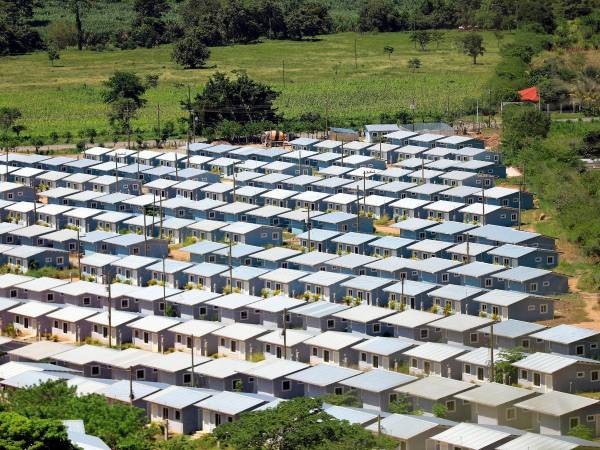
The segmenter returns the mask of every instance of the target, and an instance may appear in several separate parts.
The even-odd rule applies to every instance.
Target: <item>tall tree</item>
[[[246,72],[234,72],[235,78],[231,78],[220,71],[211,76],[201,92],[197,95],[192,103],[193,114],[198,117],[200,126],[211,129],[220,122],[227,120],[244,124],[250,122],[267,121],[276,122],[278,118],[274,102],[280,94],[267,85],[250,79]]]
[[[485,48],[483,45],[483,38],[481,34],[475,33],[469,33],[460,39],[459,38],[460,49],[463,53],[469,56],[473,59],[473,64],[477,64],[477,57],[482,56],[485,52]]]
[[[375,31],[383,32],[398,31],[400,25],[398,12],[395,3],[391,0],[368,0],[362,7],[359,14],[359,29],[364,32]]]
[[[63,0],[63,2],[68,9],[74,14],[75,23],[76,27],[77,45],[78,50],[82,50],[84,43],[84,32],[82,20],[82,11],[92,6],[92,0]]]
[[[15,412],[2,412],[0,415],[0,448],[9,450],[12,449],[33,449],[56,450],[76,450],[77,448],[71,442],[67,434],[65,427],[59,420],[53,419],[30,419]]]

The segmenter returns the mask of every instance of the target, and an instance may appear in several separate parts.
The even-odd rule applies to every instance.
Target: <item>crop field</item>
[[[61,52],[60,59],[52,68],[44,52],[0,59],[0,106],[13,106],[21,109],[28,135],[46,137],[52,132],[77,134],[82,129],[92,127],[101,135],[110,136],[106,116],[107,108],[101,100],[102,83],[116,70],[131,70],[142,76],[149,74],[159,75],[158,87],[147,90],[147,103],[134,125],[143,130],[150,130],[155,122],[157,105],[161,105],[161,120],[176,120],[183,115],[179,105],[190,87],[194,96],[209,76],[216,71],[246,70],[250,76],[269,84],[282,93],[277,106],[286,117],[295,117],[308,112],[328,113],[330,125],[350,126],[378,120],[380,113],[390,113],[409,108],[414,100],[416,113],[426,116],[444,113],[448,109],[460,112],[465,98],[486,101],[485,85],[499,59],[497,42],[492,33],[484,33],[486,52],[475,65],[454,47],[458,32],[447,32],[438,49],[434,43],[427,51],[416,50],[407,33],[358,34],[354,33],[333,34],[313,42],[268,41],[252,45],[213,48],[207,69],[183,70],[170,60],[171,46],[150,49],[118,50],[101,52],[69,50]],[[407,67],[407,61],[415,56],[421,60],[423,66],[415,72]],[[384,53],[384,46],[394,47],[391,56]]]

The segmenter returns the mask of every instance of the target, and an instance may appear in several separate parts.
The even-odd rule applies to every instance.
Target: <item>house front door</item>
[[[429,375],[431,370],[430,362],[428,361],[424,361],[424,369],[425,374]]]

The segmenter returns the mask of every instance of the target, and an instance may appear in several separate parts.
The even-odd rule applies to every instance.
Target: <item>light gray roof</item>
[[[410,218],[405,220],[397,222],[390,227],[397,228],[401,230],[416,231],[436,225],[438,225],[436,221],[424,219],[416,218]],[[392,206],[396,206],[393,203]]]
[[[272,313],[281,312],[295,308],[306,304],[305,301],[292,298],[288,297],[284,295],[279,295],[266,298],[267,299],[260,300],[252,304],[253,309]]]
[[[600,443],[588,441],[570,436],[550,436],[531,433],[527,433],[517,438],[509,441],[496,448],[499,450],[517,450],[530,449],[559,450],[569,450],[596,447],[600,447]]]
[[[339,420],[345,420],[352,424],[365,425],[377,419],[377,415],[374,412],[361,409],[341,406],[337,406],[324,404],[324,411],[331,416]]]
[[[209,334],[216,330],[225,326],[223,323],[214,321],[200,320],[189,320],[179,324],[169,329],[170,332],[199,337]]]
[[[480,404],[486,406],[495,407],[523,399],[537,394],[536,393],[528,389],[521,388],[498,383],[486,383],[475,388],[459,394],[455,397],[474,403]]]
[[[339,283],[351,277],[350,275],[335,272],[323,271],[320,271],[311,273],[307,276],[301,279],[302,283],[315,284],[321,286],[331,286]]]
[[[392,315],[396,312],[392,309],[374,306],[372,305],[363,304],[356,306],[334,314],[335,317],[345,319],[353,322],[364,323],[380,320],[385,317]]]
[[[174,318],[159,316],[155,316],[147,316],[133,322],[127,324],[128,327],[140,329],[145,331],[154,332],[159,332],[166,329],[170,328],[180,323],[181,321]]]
[[[399,249],[408,245],[416,241],[408,239],[397,236],[384,236],[368,243],[369,246],[387,249]]]
[[[117,327],[137,319],[140,317],[139,315],[134,313],[113,309],[111,313],[111,323],[112,327]],[[85,319],[89,322],[101,325],[106,325],[107,327],[109,323],[108,316],[108,311],[105,311]]]
[[[426,342],[405,352],[405,355],[436,362],[442,362],[448,359],[456,357],[466,352],[466,348],[446,344],[430,342]]]
[[[234,293],[226,295],[208,301],[207,304],[221,308],[233,310],[244,307],[251,304],[256,302],[262,300],[262,297],[254,296],[245,294],[237,293]]]
[[[132,388],[130,391],[130,384],[129,380],[120,380],[113,384],[109,385],[104,389],[99,391],[98,393],[106,397],[126,403],[130,402],[130,392],[133,392],[133,401],[141,399],[162,389],[166,389],[170,385],[162,383],[135,381],[132,382]]]
[[[466,382],[443,377],[432,376],[423,378],[395,389],[395,391],[404,393],[411,396],[437,401],[471,389],[477,385]]]
[[[72,305],[68,305],[63,308],[61,308],[46,315],[50,318],[61,320],[69,322],[76,322],[85,319],[98,313],[100,310],[93,308],[81,307]]]
[[[285,335],[285,343],[284,340],[283,330],[278,329],[267,334],[261,336],[256,339],[260,342],[263,342],[281,346],[286,345],[290,347],[297,345],[314,336],[314,334],[303,330],[290,329],[286,330]]]
[[[293,313],[309,317],[317,318],[321,318],[326,317],[335,313],[344,310],[350,307],[344,304],[325,302],[327,301],[315,301],[294,309]]]
[[[166,286],[154,285],[152,286],[141,287],[129,293],[128,296],[135,300],[152,301],[158,300],[164,298],[162,296],[169,297],[178,293],[183,292],[179,289],[175,289]]]
[[[319,364],[289,375],[287,378],[307,384],[324,387],[337,383],[345,379],[361,374],[358,370],[337,366],[325,364]]]
[[[375,423],[366,427],[366,429],[372,432],[378,432],[380,427],[382,433],[388,436],[405,441],[409,439],[414,438],[439,426],[451,426],[456,423],[444,419],[432,420],[433,418],[422,416],[416,416],[396,414],[393,414],[381,419],[379,424]]]
[[[362,290],[366,291],[378,289],[395,282],[395,280],[379,277],[365,275],[362,275],[349,279],[341,283],[341,286],[358,290]]]
[[[309,367],[309,365],[301,362],[283,359],[274,358],[274,359],[265,360],[246,369],[242,369],[242,373],[259,378],[272,381]]]
[[[528,335],[546,328],[545,326],[540,324],[512,319],[506,319],[493,325],[494,335],[502,337],[515,338]],[[485,333],[490,333],[490,327],[484,327],[478,331]]]
[[[233,416],[253,409],[267,402],[264,399],[246,394],[224,391],[195,404],[200,408],[205,409]]]
[[[65,363],[69,363],[77,365],[83,365],[88,364],[91,362],[103,362],[115,357],[119,352],[118,350],[110,349],[109,348],[85,344],[70,350],[57,354],[52,357],[55,360]]]
[[[358,254],[347,254],[339,257],[331,260],[326,263],[336,267],[346,268],[350,269],[362,266],[375,261],[377,258],[370,256]]]
[[[182,305],[186,305],[191,306],[206,302],[206,301],[211,300],[220,296],[221,294],[209,291],[198,289],[189,289],[191,290],[186,290],[177,294],[169,296],[167,301],[170,303],[176,303]]]
[[[505,268],[502,266],[487,263],[476,261],[464,265],[453,268],[449,270],[450,273],[457,274],[465,276],[476,277],[485,276],[485,275],[498,272]]]
[[[147,402],[155,403],[160,405],[177,409],[182,409],[207,398],[219,392],[217,391],[185,387],[181,386],[168,386],[170,387],[150,395],[144,399]]]
[[[584,364],[596,366],[600,369],[600,361],[569,355],[565,355],[554,353],[545,353],[537,352],[527,356],[523,359],[513,363],[514,367],[550,374],[557,372],[567,367],[577,364]]]
[[[481,366],[489,366],[491,363],[491,358],[490,349],[486,347],[481,347],[464,354],[457,357],[456,360],[464,363],[476,365]],[[500,355],[501,351],[495,349],[493,350],[494,360],[496,362],[504,360],[504,357]]]
[[[51,312],[56,310],[60,307],[58,305],[50,303],[44,303],[36,301],[29,301],[9,310],[10,314],[21,315],[28,317],[35,318],[46,315]]]
[[[103,267],[121,259],[122,257],[119,256],[100,253],[94,253],[90,255],[81,258],[81,265],[88,265],[96,267]]]
[[[211,333],[216,336],[243,341],[245,341],[267,333],[267,332],[272,331],[257,325],[255,325],[240,323],[234,323],[221,328],[219,328]]]
[[[516,282],[521,283],[544,276],[552,273],[551,271],[547,270],[523,266],[518,266],[492,275],[493,277]]]
[[[76,347],[72,345],[50,341],[38,341],[7,352],[10,355],[23,359],[34,361],[41,361],[63,352],[71,350]]]
[[[477,316],[465,314],[454,314],[433,322],[432,326],[445,330],[463,332],[480,328],[494,322],[493,319]]]
[[[164,272],[167,274],[172,274],[180,272],[192,266],[193,263],[176,260],[170,259],[164,259],[153,264],[147,267],[147,270],[162,272],[163,270],[163,260],[164,262]]]
[[[466,299],[484,291],[481,289],[469,286],[464,286],[449,284],[440,287],[428,293],[429,296],[434,297],[439,297],[444,299],[457,300],[461,300]]]
[[[375,369],[368,372],[363,373],[357,376],[343,380],[339,383],[346,386],[371,392],[381,392],[415,381],[416,377],[392,371],[379,369]]]
[[[138,269],[152,264],[157,261],[157,258],[153,258],[135,255],[129,255],[111,263],[111,265],[131,269]]]
[[[41,277],[39,278],[35,278],[18,285],[19,288],[24,289],[35,292],[41,292],[52,289],[64,284],[68,284],[68,280],[64,280],[47,277]]]
[[[358,351],[377,354],[378,355],[388,356],[406,349],[413,347],[417,343],[414,341],[390,337],[383,337],[379,336],[368,339],[352,347],[354,349]]]
[[[29,281],[33,280],[33,277],[23,275],[7,273],[7,274],[0,275],[0,288],[6,288],[10,287]]]
[[[495,289],[475,298],[476,301],[480,303],[487,303],[502,306],[509,306],[516,303],[526,299],[532,296],[531,294],[514,291],[509,291],[505,290]]]
[[[468,423],[459,423],[459,424],[432,437],[431,439],[453,445],[453,446],[475,450],[486,448],[492,448],[497,443],[511,437],[510,433],[496,429]]]
[[[584,339],[588,339],[597,336],[600,332],[586,328],[578,327],[573,325],[561,324],[533,334],[531,336],[538,339],[542,339],[546,341],[564,344],[570,344]]]
[[[365,338],[349,333],[333,331],[327,331],[323,333],[305,341],[306,346],[307,345],[326,348],[336,351],[356,344]]]
[[[209,377],[213,377],[223,379],[239,373],[241,371],[256,364],[249,361],[224,358],[218,358],[201,365],[194,371],[197,373]]]
[[[409,328],[414,328],[428,324],[440,318],[441,316],[430,312],[411,309],[407,310],[382,319],[382,322],[398,326]]]
[[[315,266],[326,262],[330,260],[339,257],[336,254],[316,251],[310,251],[312,252],[303,253],[288,259],[288,262],[301,265],[306,265]]]
[[[434,253],[440,252],[453,246],[455,244],[450,242],[428,239],[424,239],[415,242],[406,248],[412,251],[417,251],[430,253]]]
[[[299,279],[307,275],[309,273],[304,271],[292,269],[283,268],[279,268],[259,276],[259,278],[275,282],[286,284]]]
[[[598,405],[598,400],[577,395],[565,393],[557,391],[550,391],[539,396],[528,399],[516,404],[517,407],[542,414],[558,417],[593,405]]]
[[[280,247],[276,246],[253,254],[252,257],[258,259],[271,262],[274,262],[290,258],[298,255],[302,253],[301,251],[285,247]]]

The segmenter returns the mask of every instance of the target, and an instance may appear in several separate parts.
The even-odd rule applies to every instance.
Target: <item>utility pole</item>
[[[229,239],[228,240],[228,246],[229,244],[228,251],[228,257],[229,277],[230,293],[233,293],[232,271],[233,270],[232,263],[232,242],[231,238]]]
[[[356,215],[356,231],[358,232],[360,228],[360,201],[358,184],[357,182],[356,191],[356,210],[357,208]]]
[[[144,209],[142,216],[143,214],[143,227],[144,247],[144,256],[148,256],[148,251],[147,232],[147,217],[146,212]]]
[[[494,330],[493,332],[495,322],[490,323],[490,380],[492,383],[495,379],[494,355]]]
[[[163,237],[163,214],[162,199],[162,195],[160,195],[159,198],[159,239],[162,239]]]
[[[307,231],[308,243],[308,247],[307,248],[309,253],[311,250],[311,230],[312,226],[310,216],[310,210],[311,209],[307,208]]]
[[[118,153],[115,152],[115,176],[116,192],[119,192],[119,187],[118,168]]]
[[[194,336],[192,333],[191,338],[191,387],[194,388],[195,386],[195,376],[194,369],[195,365],[194,358],[194,353],[195,345],[194,340]]]
[[[157,102],[157,147],[160,146],[161,138],[161,131],[160,112],[160,106]]]
[[[77,227],[77,254],[78,266],[79,280],[81,280],[82,276],[81,260],[80,237],[80,229],[81,228]]]
[[[283,355],[283,359],[287,359],[287,327],[286,322],[287,310],[288,309],[284,308],[283,313],[283,323],[282,330],[283,342],[284,350]]]
[[[482,189],[482,225],[486,226],[485,225],[485,189]]]
[[[421,159],[421,183],[423,184],[425,183],[424,164],[424,159]]]
[[[163,304],[166,311],[166,282],[165,257],[163,257],[162,260],[162,277],[163,287]]]
[[[131,406],[133,406],[134,397],[133,388],[133,370],[131,366],[129,368],[129,401]]]
[[[32,185],[34,193],[33,207],[34,211],[34,225],[37,221],[37,187],[35,183],[35,180],[32,180]],[[7,169],[8,171],[8,167],[7,165]]]
[[[152,211],[152,227],[151,234],[154,238],[155,234],[155,227],[156,219],[155,217],[157,208],[156,207],[156,194],[153,190],[153,201],[152,206],[153,204]]]
[[[108,342],[109,348],[112,348],[112,294],[111,281],[109,278],[109,281],[107,285],[108,293]]]

